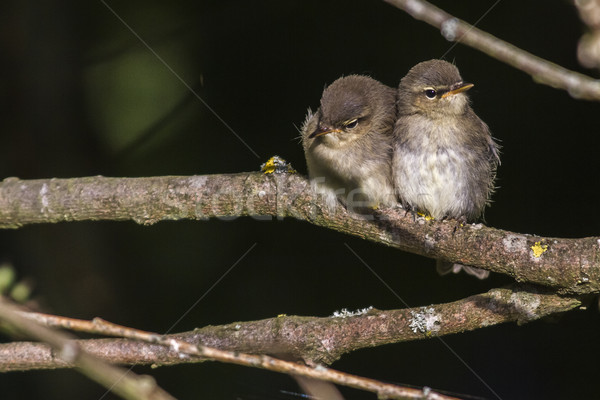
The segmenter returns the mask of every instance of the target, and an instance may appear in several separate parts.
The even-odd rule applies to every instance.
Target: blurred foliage
[[[600,218],[594,178],[599,172],[598,104],[572,100],[566,93],[535,84],[530,77],[462,45],[451,47],[436,30],[379,1],[143,1],[107,2],[119,18],[101,2],[6,0],[0,7],[0,176],[26,179],[91,175],[126,176],[225,173],[256,170],[274,154],[282,156],[302,174],[306,171],[298,130],[308,107],[316,108],[324,86],[343,74],[366,73],[393,87],[414,63],[443,56],[458,65],[464,78],[477,84],[470,93],[476,110],[504,146],[497,193],[486,217],[488,225],[520,232],[565,237],[599,235]],[[481,282],[463,275],[437,277],[432,260],[396,251],[293,220],[239,218],[232,221],[176,222],[144,227],[129,223],[92,222],[34,226],[0,233],[0,259],[13,264],[17,275],[33,280],[34,296],[44,311],[75,317],[95,317],[158,332],[187,330],[199,326],[293,314],[325,316],[343,308],[400,308],[404,305],[343,245],[347,242],[411,307],[452,301],[511,281],[498,275]],[[597,363],[585,354],[598,354],[598,316],[596,308],[568,314],[556,324],[540,322],[518,327],[511,324],[443,339],[501,398],[594,398]],[[333,365],[342,370],[384,380],[432,387],[485,398],[495,398],[483,383],[439,341],[433,340],[359,351]],[[531,52],[578,71],[599,76],[577,65],[576,45],[583,28],[570,2],[545,3],[542,16],[537,3],[500,2],[477,26]],[[205,363],[157,369],[135,368],[155,376],[160,385],[179,398],[250,399],[298,398],[286,393],[299,390],[288,377],[232,366]],[[0,375],[3,399],[99,398],[106,391],[71,370]],[[434,3],[468,22],[476,22],[494,2],[440,0]],[[256,242],[256,246],[213,288],[213,284]],[[345,390],[348,398],[374,398],[366,394]],[[176,327],[174,323],[203,295],[202,299]],[[230,130],[245,141],[258,158]]]

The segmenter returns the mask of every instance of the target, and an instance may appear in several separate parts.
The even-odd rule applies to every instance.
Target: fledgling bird
[[[401,81],[398,90],[398,117],[394,130],[393,178],[396,191],[405,208],[425,213],[436,219],[451,217],[467,222],[474,222],[481,217],[493,191],[496,169],[499,163],[498,147],[491,135],[489,128],[472,110],[466,92],[473,84],[464,82],[455,66],[443,60],[430,60],[415,65]],[[438,261],[438,271],[443,274],[452,270],[457,273],[463,266],[465,271],[482,279],[488,276],[488,272],[480,269]]]
[[[317,191],[324,194],[328,205],[333,208],[339,198],[348,208],[390,206],[397,204],[393,187],[391,171],[392,151],[392,133],[396,115],[396,90],[385,85],[370,77],[358,75],[350,75],[336,80],[323,91],[319,109],[314,114],[309,110],[302,128],[302,139],[309,175]]]

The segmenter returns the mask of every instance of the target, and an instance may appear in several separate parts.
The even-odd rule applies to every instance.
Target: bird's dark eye
[[[346,129],[351,129],[355,128],[358,124],[358,119],[353,119],[349,121],[344,125]]]
[[[426,89],[424,92],[427,98],[429,99],[433,99],[435,98],[437,94],[436,90],[432,89]]]

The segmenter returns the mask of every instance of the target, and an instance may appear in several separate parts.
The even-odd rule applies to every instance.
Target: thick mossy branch
[[[352,212],[340,205],[334,209],[329,209],[303,176],[295,174],[240,173],[232,174],[178,177],[119,178],[93,177],[65,179],[31,180],[7,179],[0,183],[0,228],[17,228],[28,224],[91,220],[132,220],[142,224],[151,224],[165,220],[222,218],[230,219],[242,216],[250,216],[260,220],[291,217],[410,252],[433,258],[440,258],[509,275],[518,281],[539,284],[557,289],[559,293],[583,294],[600,292],[600,237],[573,239],[547,238],[495,229],[478,224],[461,224],[455,220],[431,221],[415,217],[401,209],[359,210]]]

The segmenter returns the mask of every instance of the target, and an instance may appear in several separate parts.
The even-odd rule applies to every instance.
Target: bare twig
[[[456,221],[427,221],[421,218],[416,220],[399,208],[353,213],[340,206],[332,210],[311,190],[309,182],[299,174],[285,174],[239,173],[241,174],[178,177],[122,178],[91,177],[66,179],[24,180],[9,178],[0,183],[0,228],[17,228],[27,224],[90,220],[133,220],[142,224],[151,224],[163,220],[223,218],[229,219],[241,216],[251,216],[260,220],[291,217],[428,257],[444,259],[509,275],[521,282],[528,282],[551,287],[564,294],[587,294],[600,292],[600,237],[563,239],[515,233],[486,227],[480,224],[463,225]]]
[[[29,337],[48,344],[55,351],[57,356],[65,362],[77,367],[82,373],[116,394],[126,399],[165,399],[175,399],[156,385],[154,378],[147,376],[138,376],[130,371],[109,364],[104,361],[85,352],[74,338],[41,325],[26,317],[20,312],[18,307],[11,304],[4,298],[0,296],[0,320],[8,324],[19,332]]]
[[[472,47],[490,56],[508,64],[531,75],[535,81],[552,87],[565,90],[574,98],[600,101],[600,81],[570,70],[534,55],[477,28],[449,14],[424,0],[383,0],[388,3],[405,11],[417,20],[421,20],[439,29],[444,37],[450,41],[457,41]]]
[[[100,320],[85,321],[28,312],[27,317],[51,327],[61,327],[78,331],[107,334],[144,340],[147,344],[121,339],[101,339],[78,341],[79,345],[87,352],[114,363],[167,365],[202,361],[196,357],[182,357],[181,349],[192,348],[191,354],[227,362],[247,362],[255,366],[256,360],[234,358],[228,352],[281,355],[313,364],[330,364],[345,354],[358,349],[414,340],[429,339],[445,335],[473,330],[513,321],[523,323],[573,309],[581,304],[578,299],[540,292],[517,284],[514,288],[496,289],[455,302],[408,309],[381,311],[373,309],[363,311],[355,315],[344,312],[328,318],[286,316],[256,321],[240,322],[219,326],[209,326],[190,332],[164,336],[130,329],[106,323]],[[51,349],[37,344],[11,343],[0,345],[0,372],[19,370],[62,368],[71,366],[62,360],[56,358]]]

